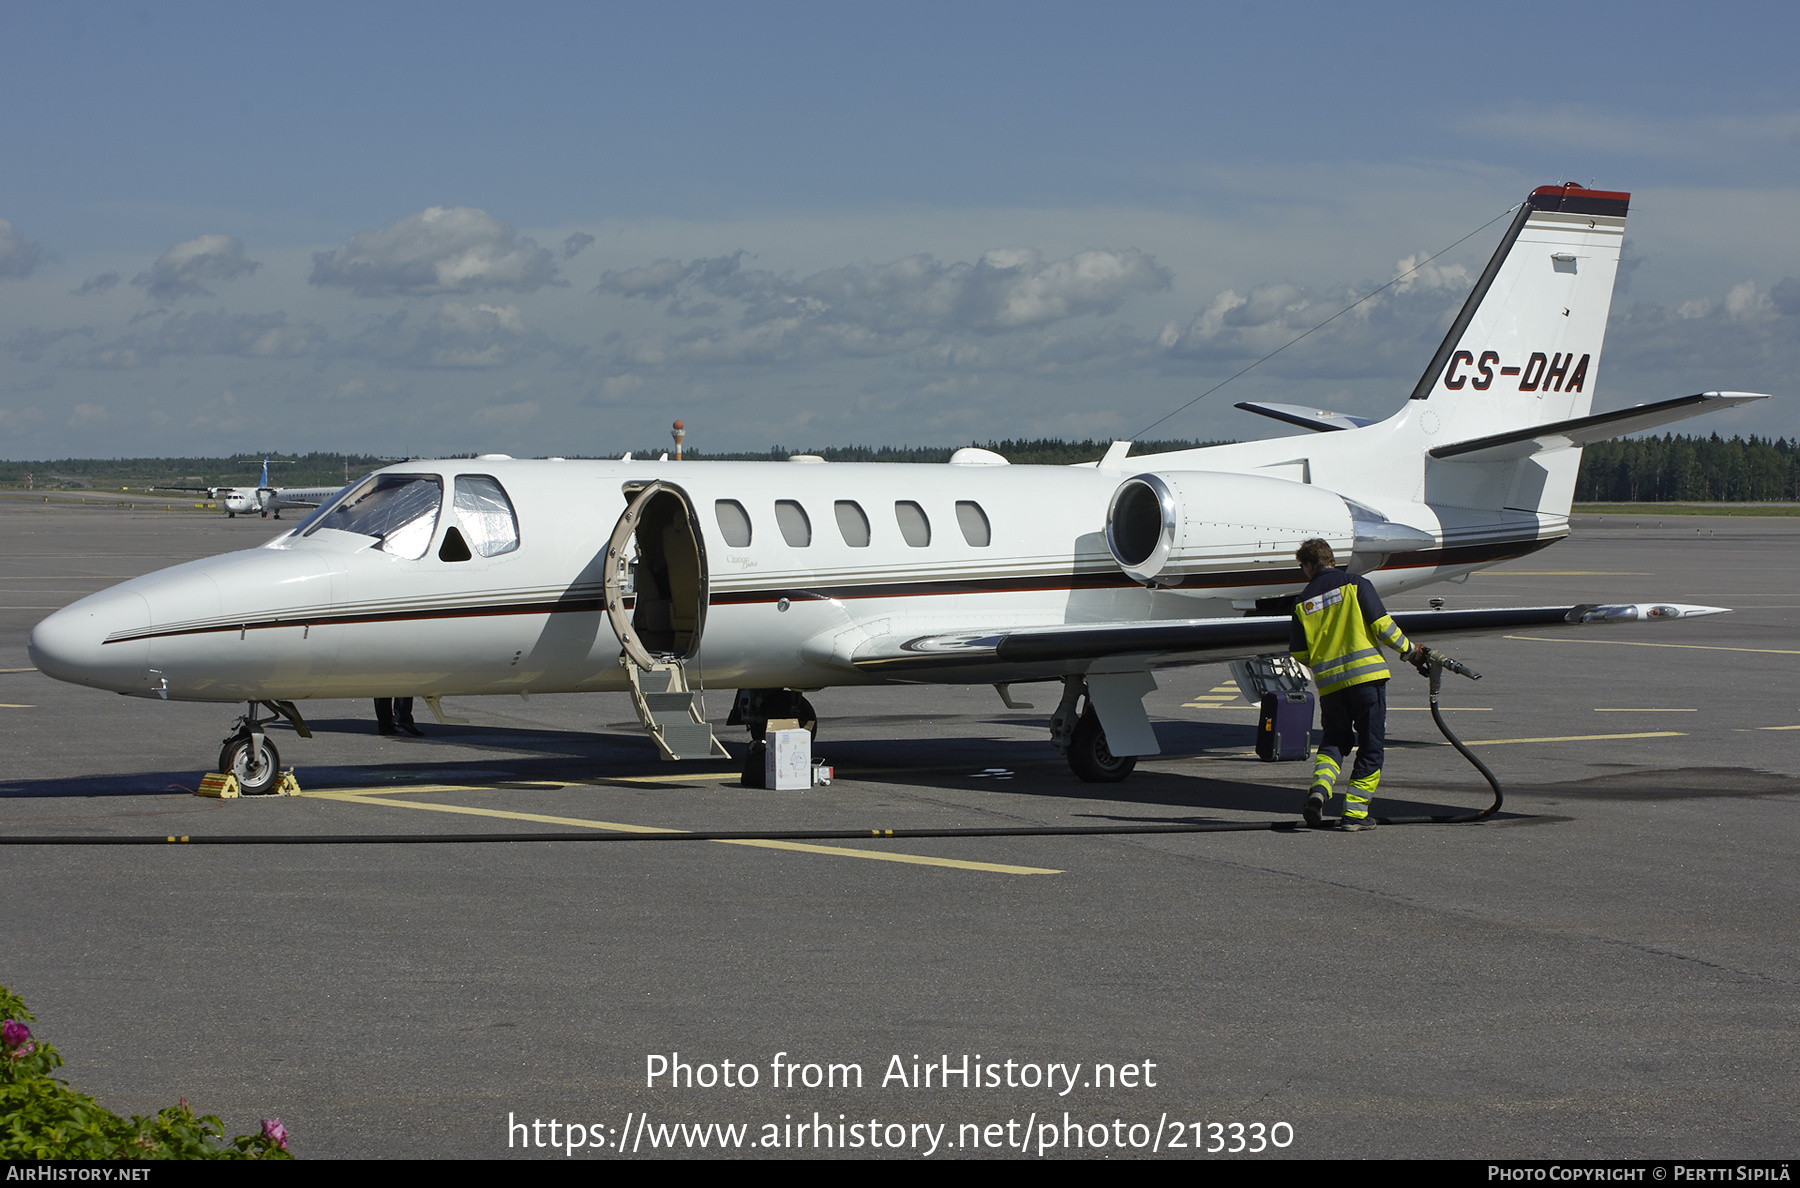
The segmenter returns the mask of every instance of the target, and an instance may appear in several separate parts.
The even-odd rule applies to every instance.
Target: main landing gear
[[[1087,691],[1085,678],[1080,675],[1065,676],[1062,699],[1051,720],[1051,743],[1064,753],[1071,769],[1081,781],[1093,783],[1116,783],[1125,780],[1136,767],[1137,756],[1114,756],[1108,747],[1104,730]]]
[[[288,719],[302,738],[311,738],[311,732],[293,702],[250,701],[247,705],[247,713],[236,720],[233,732],[222,741],[217,770],[236,776],[241,796],[267,795],[273,793],[281,776],[280,757],[276,748],[266,737],[262,726],[276,716]],[[262,718],[258,711],[265,707],[273,712],[270,718]]]

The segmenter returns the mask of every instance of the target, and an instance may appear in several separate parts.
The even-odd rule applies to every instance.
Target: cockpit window
[[[454,511],[463,536],[477,555],[491,557],[517,550],[519,544],[519,533],[516,515],[508,497],[496,479],[484,475],[458,475],[454,484]]]
[[[306,535],[315,522],[332,511],[336,503],[348,492],[364,480],[359,479],[355,483],[347,484],[335,494],[322,502],[309,513],[288,535],[295,537]]]
[[[402,474],[378,474],[366,479],[307,530],[308,537],[322,527],[374,537],[383,551],[408,560],[422,558],[435,532],[442,501],[442,480],[436,475]]]

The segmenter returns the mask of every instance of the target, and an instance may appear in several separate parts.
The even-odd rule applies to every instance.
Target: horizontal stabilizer
[[[861,671],[901,674],[982,666],[1043,664],[1094,660],[1123,655],[1223,660],[1245,658],[1286,648],[1290,635],[1289,615],[1064,625],[909,636],[898,634],[868,639],[856,651],[851,663]],[[1392,617],[1408,636],[1490,635],[1519,629],[1674,620],[1729,613],[1728,608],[1668,603],[1645,603],[1397,612]]]
[[[1428,454],[1435,459],[1480,462],[1510,460],[1561,449],[1583,446],[1753,401],[1767,399],[1767,395],[1735,392],[1708,392],[1497,434],[1432,448]]]
[[[1280,403],[1240,402],[1233,407],[1316,431],[1332,431],[1359,428],[1375,423],[1372,419],[1304,406]]]

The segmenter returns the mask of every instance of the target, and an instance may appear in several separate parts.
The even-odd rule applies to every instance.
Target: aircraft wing
[[[1287,615],[1081,624],[909,635],[903,632],[868,638],[849,657],[857,670],[894,675],[951,668],[1092,661],[1118,656],[1140,656],[1151,662],[1243,659],[1287,649],[1291,619]],[[1666,603],[1644,603],[1399,612],[1391,616],[1409,637],[1425,638],[1498,634],[1523,628],[1553,628],[1693,618],[1729,612],[1728,608]]]

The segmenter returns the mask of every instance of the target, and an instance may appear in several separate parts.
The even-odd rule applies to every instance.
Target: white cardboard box
[[[777,790],[804,790],[811,786],[811,733],[804,729],[769,730],[766,735],[765,776],[765,788]]]

